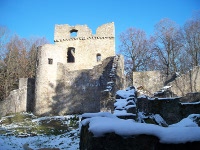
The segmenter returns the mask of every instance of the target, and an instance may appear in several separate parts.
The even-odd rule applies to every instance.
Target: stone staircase
[[[123,69],[121,64],[123,61],[123,57],[122,59],[121,55],[116,55],[116,56],[112,58],[112,60],[106,67],[105,72],[104,70],[102,77],[101,75],[101,80],[103,80],[105,81],[100,83],[104,83],[103,87],[105,88],[103,90],[102,88],[101,102],[100,106],[101,108],[101,112],[112,112],[114,111],[114,107],[113,105],[115,101],[115,95],[116,91],[122,88],[123,88]],[[106,81],[108,82],[105,82]]]
[[[116,99],[114,105],[114,110],[113,114],[122,119],[135,119],[136,117],[136,108],[137,96],[136,91],[134,87],[130,87],[124,90],[118,90],[116,93]]]

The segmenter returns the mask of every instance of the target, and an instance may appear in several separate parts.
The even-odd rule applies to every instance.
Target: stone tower
[[[89,29],[87,25],[81,25],[71,26],[67,24],[63,25],[56,25],[54,35],[54,44],[46,44],[38,48],[37,65],[36,72],[35,105],[34,112],[37,114],[45,114],[52,111],[52,105],[57,100],[54,95],[58,96],[58,87],[61,83],[69,88],[75,78],[73,74],[77,77],[78,72],[81,72],[81,70],[85,70],[92,69],[96,66],[101,64],[106,58],[115,56],[115,34],[114,23],[112,22],[103,25],[97,28],[95,36],[93,35],[91,29]],[[70,73],[71,79],[65,79],[69,76],[69,72],[75,72],[77,73]]]

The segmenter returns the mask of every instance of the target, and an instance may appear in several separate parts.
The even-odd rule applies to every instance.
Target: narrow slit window
[[[74,29],[70,31],[70,37],[72,38],[77,37],[78,30]]]
[[[48,58],[48,64],[53,64],[53,59],[52,58]]]
[[[101,54],[98,53],[96,56],[97,63],[98,62],[102,61],[101,60]]]

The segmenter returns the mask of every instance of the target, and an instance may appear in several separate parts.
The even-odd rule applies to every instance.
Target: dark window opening
[[[74,29],[70,31],[70,36],[71,38],[76,37],[77,37],[77,34],[78,30]]]
[[[39,64],[39,60],[37,58],[36,62],[36,66],[40,65]]]
[[[97,62],[101,61],[101,54],[98,53],[96,56],[96,58]]]
[[[74,63],[75,61],[75,48],[71,47],[69,47],[67,53],[67,62],[70,63]]]
[[[48,64],[53,64],[53,59],[52,58],[48,58]]]

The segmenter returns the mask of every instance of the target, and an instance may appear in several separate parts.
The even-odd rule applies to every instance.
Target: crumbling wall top
[[[92,30],[86,25],[79,25],[71,26],[67,24],[55,25],[54,37],[54,41],[63,41],[68,39],[75,38],[87,39],[89,37],[113,37],[115,36],[114,31],[115,33],[114,26],[114,22],[109,23],[105,24],[104,24],[98,27],[95,35],[92,34]],[[72,33],[75,33],[75,35],[72,35]]]
[[[114,22],[112,22],[110,23],[104,24],[101,26],[97,28],[96,32],[96,36],[102,37],[106,36],[104,37],[115,37],[115,33],[114,30],[115,32],[114,26]]]

